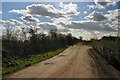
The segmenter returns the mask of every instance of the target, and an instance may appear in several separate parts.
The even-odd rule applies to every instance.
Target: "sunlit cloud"
[[[118,31],[118,21],[120,18],[119,13],[119,9],[115,8],[106,10],[105,8],[111,6],[111,7],[115,7],[116,3],[114,2],[103,0],[103,2],[99,1],[94,3],[86,4],[85,5],[79,2],[77,3],[69,2],[71,3],[65,3],[61,2],[54,5],[53,3],[46,3],[32,4],[24,6],[26,8],[13,9],[13,8],[8,11],[10,13],[7,13],[12,15],[16,14],[20,16],[19,17],[2,21],[0,23],[3,24],[4,27],[14,27],[17,33],[17,30],[19,35],[24,28],[25,32],[28,32],[29,28],[36,28],[38,31],[38,33],[45,32],[43,33],[47,33],[52,29],[56,29],[58,33],[59,32],[65,34],[70,33],[76,37],[79,38],[79,36],[83,36],[84,41],[85,39],[88,40],[92,38],[96,38],[100,39],[103,36],[108,36],[113,35],[111,36],[116,36],[116,32]],[[82,4],[82,8],[81,6]],[[84,6],[84,10],[83,8]],[[49,20],[46,20],[47,19]]]
[[[90,20],[97,21],[102,21],[107,19],[102,13],[95,11],[94,11],[87,16],[85,18]]]

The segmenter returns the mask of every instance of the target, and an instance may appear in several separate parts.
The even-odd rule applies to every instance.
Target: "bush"
[[[116,69],[120,70],[120,49],[119,45],[120,45],[118,42],[120,39],[117,37],[103,37],[101,40],[97,41],[97,40],[92,42],[94,43],[92,45],[94,50],[98,52],[101,56],[107,60],[109,64],[113,65]]]

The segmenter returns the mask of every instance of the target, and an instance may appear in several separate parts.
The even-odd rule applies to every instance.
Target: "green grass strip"
[[[30,58],[27,58],[27,59],[23,61],[24,60],[16,60],[16,62],[20,65],[15,66],[11,67],[13,66],[9,67],[6,67],[2,68],[2,75],[4,76],[8,74],[13,73],[27,67],[40,62],[50,58],[56,55],[57,55],[65,50],[67,48],[60,48],[62,49],[58,49],[54,51],[46,52],[48,53],[38,54],[30,56]]]

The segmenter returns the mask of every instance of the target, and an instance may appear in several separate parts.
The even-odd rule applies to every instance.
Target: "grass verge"
[[[19,64],[17,66],[3,67],[2,70],[2,75],[4,76],[8,74],[13,73],[27,67],[40,62],[50,58],[56,55],[57,55],[65,50],[67,48],[60,48],[62,49],[58,49],[54,51],[52,51],[45,53],[41,54],[31,55],[30,58],[25,59],[27,60],[16,60],[16,64],[17,63]]]
[[[120,71],[119,71],[116,69],[105,60],[107,59],[105,59],[98,53],[96,51],[92,49],[89,50],[89,55],[91,56],[94,61],[96,65],[97,70],[98,78],[116,78],[116,80],[117,80],[117,77],[119,80],[120,76]]]

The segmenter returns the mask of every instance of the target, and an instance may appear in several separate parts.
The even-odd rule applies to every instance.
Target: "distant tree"
[[[72,45],[73,43],[73,38],[71,33],[67,34],[67,41],[68,45]]]
[[[79,36],[79,41],[82,42],[83,37],[81,36]]]
[[[51,36],[51,38],[56,38],[57,36],[57,29],[51,29],[49,32],[49,33]]]

